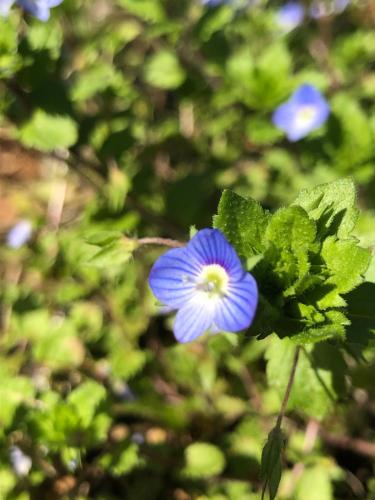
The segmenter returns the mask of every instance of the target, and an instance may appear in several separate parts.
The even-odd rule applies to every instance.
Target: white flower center
[[[217,264],[212,264],[204,267],[197,281],[197,289],[204,292],[211,298],[224,296],[227,292],[229,277],[225,269],[221,265]]]
[[[298,125],[302,127],[308,125],[315,117],[316,113],[316,109],[314,106],[308,105],[304,105],[298,112],[297,117],[297,121]]]

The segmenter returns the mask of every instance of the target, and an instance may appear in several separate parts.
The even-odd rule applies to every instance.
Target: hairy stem
[[[294,380],[300,352],[301,349],[300,346],[297,346],[294,356],[291,370],[288,382],[282,403],[278,416],[276,424],[276,428],[281,428],[282,421],[285,414],[288,402],[292,388]]]
[[[186,243],[180,241],[167,238],[153,237],[144,237],[146,238],[141,238],[136,240],[136,241],[139,245],[158,245],[165,246],[173,248],[177,248],[185,246]]]

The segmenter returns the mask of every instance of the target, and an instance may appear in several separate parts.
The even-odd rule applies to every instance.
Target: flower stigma
[[[229,278],[227,272],[221,265],[217,264],[211,264],[206,266],[205,266],[199,277],[197,289],[202,291],[206,293],[211,298],[217,297],[221,297],[225,295],[227,291]]]

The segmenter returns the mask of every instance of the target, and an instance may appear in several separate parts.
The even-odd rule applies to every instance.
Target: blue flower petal
[[[179,342],[186,343],[194,340],[210,328],[212,324],[215,301],[205,298],[203,294],[198,293],[178,311],[173,328],[175,337]]]
[[[0,16],[5,17],[7,17],[12,6],[14,2],[14,0],[0,0]]]
[[[157,260],[151,270],[149,279],[149,283],[152,290],[157,299],[166,305],[175,308],[179,308],[192,297],[195,289],[195,284],[201,270],[201,267],[195,262],[191,258],[188,254],[186,248],[177,248],[168,251]]]
[[[11,228],[6,237],[7,245],[13,249],[17,249],[21,247],[31,239],[32,233],[32,223],[28,220],[22,220]]]
[[[319,128],[328,118],[330,110],[328,103],[316,88],[308,84],[304,84],[299,87],[287,102],[278,107],[275,111],[272,117],[273,123],[279,128],[285,131],[287,136],[290,141],[296,141],[304,137],[313,130]],[[307,118],[302,118],[307,111]]]
[[[217,327],[225,331],[232,332],[236,332],[249,327],[253,320],[255,314],[258,301],[258,291],[256,282],[252,275],[247,272],[243,279],[230,285],[226,296],[219,301],[216,306],[214,316],[214,322]]]
[[[283,130],[287,130],[292,122],[296,111],[296,107],[288,101],[287,102],[279,106],[274,112],[272,117],[272,121],[275,126]]]
[[[54,7],[60,4],[64,0],[17,0],[17,3],[23,7],[23,8],[42,21],[47,21],[50,16],[50,8]]]
[[[292,30],[302,23],[305,14],[305,10],[303,5],[299,2],[292,0],[283,5],[279,10],[277,14],[277,20],[279,25],[287,32]]]
[[[224,235],[218,230],[214,229],[202,229],[191,239],[186,248],[190,258],[202,265],[219,264],[226,270],[230,278],[230,279],[237,280],[241,278],[244,273],[241,262],[236,252],[226,239]]]

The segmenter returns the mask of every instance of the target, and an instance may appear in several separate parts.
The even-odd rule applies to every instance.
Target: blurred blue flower
[[[314,0],[310,7],[310,13],[311,17],[317,19],[335,14],[340,14],[346,9],[350,2],[350,0]]]
[[[10,9],[12,6],[15,0],[0,0],[0,15],[4,17],[8,16]]]
[[[304,84],[297,89],[288,101],[278,107],[273,114],[272,119],[274,125],[280,129],[285,131],[287,136],[290,141],[296,141],[306,136],[313,130],[317,129],[327,120],[330,110],[328,103],[316,88],[308,84]]]
[[[6,239],[7,245],[12,248],[17,249],[24,245],[31,238],[32,232],[32,226],[30,221],[26,220],[22,220],[12,227],[8,233]]]
[[[50,16],[50,9],[62,3],[63,0],[16,0],[17,3],[22,7],[40,20],[43,21],[47,21]],[[0,15],[4,16],[8,15],[9,11],[15,0],[0,0]]]
[[[224,3],[228,3],[231,1],[229,0],[202,0],[202,4],[205,5],[214,6],[219,5]]]
[[[258,2],[255,0],[201,0],[202,5],[213,6],[217,6],[223,4],[230,4],[234,6],[232,7],[239,8],[245,7],[249,6],[254,5]]]
[[[280,27],[286,32],[292,31],[295,28],[301,24],[304,18],[305,11],[304,6],[300,3],[296,1],[289,1],[278,10],[277,17],[277,21]]]
[[[258,300],[257,284],[252,275],[244,270],[236,252],[220,231],[213,229],[203,229],[196,234],[185,247],[169,250],[156,261],[151,271],[149,279],[150,286],[157,299],[166,305],[178,310],[174,325],[174,333],[177,340],[181,342],[188,342],[195,339],[208,330],[219,331],[237,332],[250,326],[254,317]]]
[[[23,452],[20,448],[16,446],[12,446],[10,450],[10,460],[12,464],[14,470],[17,476],[22,477],[27,476],[32,466],[32,461],[30,457],[23,453]]]

